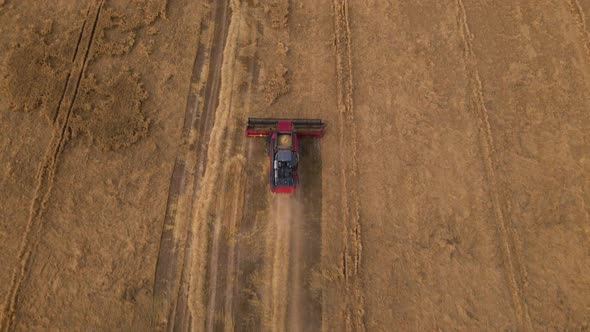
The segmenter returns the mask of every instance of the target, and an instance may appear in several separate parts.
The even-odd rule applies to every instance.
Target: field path
[[[203,16],[200,27],[199,45],[193,67],[191,90],[188,94],[184,125],[182,135],[184,146],[176,160],[170,186],[167,206],[154,282],[154,323],[156,327],[171,330],[176,326],[186,327],[185,318],[188,294],[185,267],[190,258],[187,254],[192,249],[192,218],[195,200],[201,187],[201,182],[207,166],[207,152],[216,109],[219,102],[220,74],[223,57],[223,50],[229,22],[229,1],[211,2],[210,11]]]
[[[55,115],[53,134],[46,151],[45,159],[37,175],[37,186],[31,206],[28,220],[20,247],[18,258],[19,263],[13,273],[9,294],[3,305],[2,311],[3,315],[0,324],[0,330],[10,330],[14,328],[15,318],[22,284],[27,275],[36,248],[43,233],[44,213],[52,191],[55,174],[59,163],[59,159],[68,138],[68,126],[71,114],[86,67],[96,28],[103,4],[103,0],[92,2],[88,10],[88,15],[81,28],[79,40],[74,55],[71,72],[67,76],[67,81]],[[80,44],[85,45],[83,52],[77,52]],[[86,25],[86,21],[92,19],[92,25]]]

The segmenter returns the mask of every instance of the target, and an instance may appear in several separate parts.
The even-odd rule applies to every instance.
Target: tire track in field
[[[216,106],[215,115],[208,144],[206,167],[197,199],[191,227],[192,235],[191,241],[196,246],[189,252],[191,256],[187,263],[189,262],[187,278],[188,284],[187,313],[190,318],[190,330],[201,330],[204,322],[206,326],[211,323],[206,320],[206,302],[205,287],[207,280],[207,266],[206,257],[208,252],[210,239],[209,222],[219,222],[215,216],[215,211],[219,181],[223,169],[222,164],[228,160],[228,152],[231,148],[232,141],[226,138],[228,133],[234,133],[236,129],[236,122],[232,121],[235,113],[240,111],[232,107],[236,58],[240,30],[239,26],[241,11],[239,0],[231,0],[228,7],[230,20],[223,50],[222,62],[219,73],[220,83],[218,98],[219,102]],[[210,264],[217,264],[215,255]]]
[[[187,313],[187,299],[191,290],[189,282],[188,269],[192,256],[194,232],[191,228],[193,224],[194,202],[200,191],[202,178],[207,166],[208,143],[212,130],[218,100],[220,84],[220,75],[224,45],[227,33],[229,7],[227,1],[210,1],[208,6],[209,12],[201,19],[197,53],[194,62],[182,136],[184,147],[178,155],[171,182],[154,281],[154,306],[153,310],[154,328],[165,330],[187,330],[191,323],[191,318]]]
[[[74,63],[76,59],[85,29],[89,16],[90,10],[90,6],[86,12],[82,26],[80,30],[75,49],[72,58],[71,62]],[[59,114],[59,110],[65,97],[71,75],[71,72],[68,72],[66,78],[65,83],[55,112],[52,121],[55,126]]]
[[[207,67],[207,74],[202,80],[204,87],[202,102],[204,109],[200,114],[198,134],[199,138],[198,153],[193,153],[190,158],[197,159],[191,175],[191,191],[188,200],[188,207],[183,217],[188,224],[184,249],[184,259],[182,259],[180,288],[176,300],[176,306],[170,321],[174,330],[187,330],[191,329],[195,319],[191,314],[189,306],[189,297],[193,291],[190,272],[194,257],[194,250],[200,250],[201,236],[208,236],[207,224],[195,224],[195,206],[201,191],[204,175],[209,165],[207,164],[209,147],[214,121],[219,103],[220,79],[220,74],[229,20],[229,6],[227,1],[215,2],[214,32]]]
[[[577,24],[576,24],[583,39],[583,43],[586,51],[587,56],[590,57],[590,33],[587,26],[586,19],[583,8],[578,0],[569,0],[570,11],[574,14]]]
[[[204,324],[206,331],[233,331],[235,327],[234,305],[235,285],[237,281],[236,256],[236,235],[238,224],[243,216],[243,206],[245,198],[245,137],[242,126],[245,113],[249,109],[256,67],[255,49],[257,40],[256,29],[245,22],[244,13],[249,6],[236,1],[232,1],[229,27],[223,57],[219,103],[213,128],[209,143],[207,171],[203,180],[203,188],[198,199],[198,207],[194,221],[201,231],[194,234],[199,237],[199,256],[191,260],[193,264],[191,274],[191,287],[199,291],[192,291],[189,295],[191,317],[195,317],[192,328],[197,329],[199,324]],[[207,312],[203,317],[195,316],[195,312],[201,313],[201,308]]]
[[[6,331],[14,329],[16,311],[24,278],[28,275],[34,252],[41,238],[44,224],[43,216],[50,198],[56,171],[60,156],[67,140],[67,130],[70,117],[84,73],[103,3],[103,0],[92,3],[88,13],[94,13],[94,21],[90,31],[86,33],[86,24],[83,23],[81,35],[89,37],[85,38],[81,37],[78,43],[87,40],[84,56],[77,56],[74,62],[71,75],[67,76],[68,80],[64,94],[67,98],[60,98],[54,126],[52,138],[47,147],[45,159],[37,175],[37,184],[30,210],[28,219],[18,255],[18,263],[11,280],[10,290],[4,304],[2,319],[0,323],[0,329]],[[72,76],[76,78],[75,86],[70,87],[69,80]]]
[[[236,241],[235,237],[244,211],[245,195],[246,175],[244,170],[246,161],[243,157],[234,158],[230,172],[235,179],[230,178],[230,183],[233,183],[234,188],[230,193],[230,200],[226,200],[225,211],[232,211],[228,219],[227,228],[228,244],[229,250],[226,267],[226,282],[223,300],[223,314],[223,326],[218,330],[231,331],[235,331],[234,312],[234,299],[238,280],[236,264],[238,260],[236,259],[237,253]]]
[[[227,163],[223,170],[224,178],[220,186],[222,194],[217,201],[215,211],[219,211],[213,225],[211,245],[209,257],[207,291],[208,295],[207,304],[206,331],[234,330],[232,311],[233,299],[233,289],[231,280],[233,263],[228,257],[230,253],[227,241],[231,241],[230,237],[235,233],[239,218],[242,216],[243,209],[242,204],[243,200],[245,177],[244,170],[245,158],[239,154],[231,158]],[[217,296],[219,292],[223,293],[221,299]]]
[[[81,44],[82,39],[86,24],[87,24],[88,19],[90,11],[90,8],[88,8],[80,31],[75,49],[71,61],[74,62],[78,53],[80,44]]]
[[[343,213],[342,218],[346,228],[346,235],[342,257],[342,270],[346,291],[346,330],[364,331],[364,298],[362,294],[361,281],[359,273],[362,255],[362,247],[361,228],[359,210],[359,203],[354,183],[349,183],[349,179],[355,179],[358,172],[356,145],[357,139],[354,115],[353,86],[350,22],[348,0],[334,0],[333,5],[335,24],[335,45],[338,85],[339,133],[340,159],[342,167],[341,181],[342,187],[342,194],[341,205]]]
[[[507,274],[517,321],[520,330],[533,330],[527,303],[524,294],[524,281],[527,275],[516,247],[516,235],[508,212],[503,210],[502,201],[502,189],[498,183],[496,172],[495,150],[491,128],[488,117],[488,112],[485,106],[483,92],[483,87],[477,65],[477,61],[471,41],[473,37],[470,31],[463,0],[456,0],[458,25],[464,45],[464,55],[467,74],[470,76],[472,91],[471,90],[476,115],[479,121],[479,129],[483,160],[485,168],[485,176],[487,180],[492,201],[495,220],[501,239],[501,246],[507,270]]]
[[[195,175],[191,176],[191,172],[195,167],[195,159],[189,157],[194,154],[200,157],[202,148],[201,140],[206,131],[194,132],[198,127],[196,123],[197,119],[198,101],[202,87],[202,79],[207,77],[205,62],[206,54],[210,49],[208,44],[204,45],[208,29],[206,17],[201,19],[200,28],[196,42],[198,46],[194,61],[186,107],[183,127],[181,137],[181,141],[184,145],[176,157],[168,191],[168,196],[155,271],[154,272],[152,325],[158,330],[171,330],[173,326],[173,317],[179,289],[180,279],[179,267],[183,263],[186,235],[186,225],[188,221],[184,218],[183,213],[192,197],[187,189],[193,187]],[[202,114],[199,118],[206,119],[208,114]],[[194,150],[190,148],[191,144],[195,146]]]
[[[54,126],[57,120],[59,113],[60,106],[61,106],[65,97],[68,86],[69,81],[70,81],[71,74],[69,71],[66,76],[66,78],[63,89],[58,102],[58,106],[56,108],[53,118],[52,122]],[[85,27],[81,28],[84,29],[84,28]]]
[[[209,251],[208,280],[206,293],[208,294],[207,305],[207,314],[205,321],[206,331],[210,332],[214,331],[216,324],[215,310],[217,297],[218,277],[219,264],[218,263],[220,252],[220,238],[222,230],[222,226],[226,210],[228,207],[225,203],[223,197],[216,202],[218,203],[215,209],[218,213],[213,221],[212,232],[211,247]],[[221,193],[225,193],[228,192],[228,178],[221,180],[218,184]],[[223,173],[227,173],[226,170],[228,169],[227,164]]]
[[[225,264],[225,284],[224,295],[216,309],[222,312],[217,315],[223,317],[223,323],[216,326],[216,330],[236,331],[236,319],[235,312],[237,293],[240,289],[238,274],[239,268],[238,235],[241,223],[245,215],[247,201],[246,190],[247,177],[246,170],[247,165],[246,152],[246,138],[241,128],[236,128],[233,139],[233,148],[231,153],[234,157],[230,163],[231,167],[224,173],[228,175],[229,183],[233,184],[233,191],[229,192],[229,199],[224,198],[226,203],[225,211],[231,211],[229,218],[225,218],[224,225],[226,226],[225,233],[227,257]],[[239,28],[248,46],[240,49],[237,57],[248,59],[243,65],[245,72],[243,73],[247,87],[244,92],[245,96],[242,106],[244,114],[249,113],[252,103],[252,97],[256,84],[258,35],[257,26],[250,26],[242,20]],[[243,97],[242,92],[239,97]],[[250,32],[245,34],[242,32]]]
[[[226,59],[226,48],[230,38],[229,34],[231,9],[229,1],[216,2],[217,6],[215,17],[215,34],[211,52],[211,63],[207,80],[207,88],[205,94],[204,106],[208,115],[206,122],[206,126],[208,133],[201,143],[204,147],[199,157],[199,166],[195,171],[200,180],[195,185],[191,201],[191,208],[187,217],[190,221],[186,251],[186,255],[183,263],[181,293],[178,297],[178,306],[181,310],[176,313],[174,329],[189,330],[202,330],[206,325],[204,307],[196,314],[192,309],[194,296],[199,300],[198,304],[204,304],[204,289],[203,284],[206,277],[205,269],[207,264],[205,255],[211,234],[209,227],[209,217],[212,217],[214,212],[208,211],[204,221],[197,218],[202,208],[199,204],[199,200],[205,195],[208,199],[216,195],[212,192],[203,193],[203,188],[207,186],[207,174],[212,172],[211,167],[217,167],[217,165],[211,165],[211,142],[215,133],[215,127],[218,123],[218,111],[227,111],[220,106],[223,102],[222,96],[223,82],[223,66]],[[196,276],[192,274],[195,266],[202,267],[201,275]],[[218,172],[217,168],[213,172]]]

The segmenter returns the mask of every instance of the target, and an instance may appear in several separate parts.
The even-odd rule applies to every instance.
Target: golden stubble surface
[[[590,285],[590,112],[590,4],[580,0],[490,3],[485,1],[361,1],[211,0],[63,1],[52,3],[0,0],[0,329],[5,330],[336,330],[582,330],[589,327]],[[246,117],[321,117],[329,125],[322,141],[304,140],[301,145],[300,185],[296,194],[290,196],[269,194],[264,140],[243,137]]]

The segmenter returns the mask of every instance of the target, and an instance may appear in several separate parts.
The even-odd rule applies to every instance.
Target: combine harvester
[[[325,125],[323,121],[319,119],[276,119],[248,118],[246,133],[247,137],[265,137],[267,141],[267,150],[270,160],[269,180],[272,193],[294,193],[298,184],[298,170],[297,172],[299,157],[299,138],[306,137],[314,137],[319,138],[323,137]]]

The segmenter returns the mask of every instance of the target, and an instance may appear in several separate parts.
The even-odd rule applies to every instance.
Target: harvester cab
[[[299,138],[306,137],[313,137],[320,138],[323,136],[325,125],[323,121],[319,119],[273,119],[249,118],[246,129],[246,135],[250,137],[263,137],[267,140],[268,152],[270,161],[269,178],[270,185],[272,193],[291,193],[295,191],[299,181],[298,173],[299,153]]]

